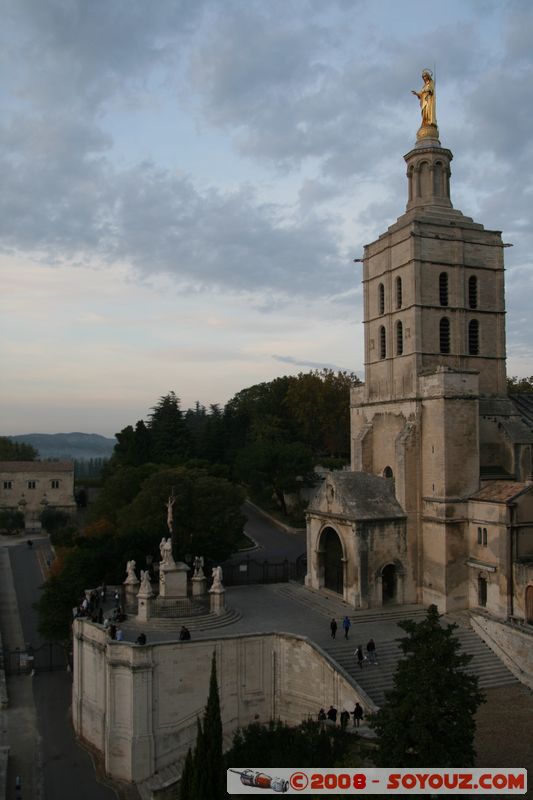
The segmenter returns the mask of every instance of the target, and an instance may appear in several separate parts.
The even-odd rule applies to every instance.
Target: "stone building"
[[[75,513],[76,507],[74,495],[74,462],[62,461],[53,462],[41,461],[16,462],[15,461],[0,462],[0,509],[7,509],[24,512],[25,526],[28,530],[40,530],[39,516],[46,507],[53,508],[71,514]]]
[[[505,357],[504,245],[500,232],[489,230],[453,208],[450,197],[451,151],[441,146],[436,125],[420,127],[415,147],[406,155],[408,194],[406,211],[384,234],[364,248],[363,269],[365,359],[365,383],[351,392],[351,472],[330,474],[309,505],[307,526],[308,586],[339,594],[356,608],[406,602],[436,603],[441,612],[480,607],[500,618],[513,617],[533,623],[533,541],[532,418],[507,395]]]

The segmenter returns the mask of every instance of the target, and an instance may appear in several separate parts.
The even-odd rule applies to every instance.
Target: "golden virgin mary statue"
[[[422,121],[421,127],[417,133],[417,138],[438,138],[438,130],[436,116],[436,105],[435,84],[432,72],[426,68],[422,73],[422,77],[424,83],[420,91],[412,90],[412,94],[416,95],[419,99],[421,111]]]

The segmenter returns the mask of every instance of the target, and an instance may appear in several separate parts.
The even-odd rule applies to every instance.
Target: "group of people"
[[[370,638],[366,646],[366,657],[364,653],[362,645],[359,645],[354,652],[358,666],[361,670],[365,662],[372,663],[376,665],[378,664],[377,659],[376,646],[373,638]]]
[[[346,730],[351,715],[353,718],[353,727],[359,727],[364,715],[363,709],[359,702],[355,702],[354,710],[350,712],[343,708],[339,716],[340,726],[342,730]],[[322,707],[318,713],[318,720],[321,722],[336,725],[338,713],[337,709],[331,704],[327,712]]]
[[[347,614],[343,619],[341,624],[344,632],[345,639],[348,639],[349,631],[351,626],[351,622]],[[338,627],[336,620],[333,617],[330,623],[331,637],[335,640]]]

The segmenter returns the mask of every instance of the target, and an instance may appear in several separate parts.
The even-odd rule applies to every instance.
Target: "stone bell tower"
[[[393,479],[396,496],[407,515],[409,561],[417,588],[418,601],[437,603],[441,610],[465,607],[467,591],[466,548],[463,526],[468,496],[480,487],[480,403],[496,403],[506,397],[504,271],[501,232],[488,230],[453,208],[450,195],[451,151],[441,146],[435,112],[435,88],[430,71],[424,70],[422,91],[414,93],[420,98],[422,121],[414,147],[404,156],[407,166],[407,203],[405,213],[376,240],[364,248],[363,267],[365,354],[365,384],[351,392],[352,469]]]

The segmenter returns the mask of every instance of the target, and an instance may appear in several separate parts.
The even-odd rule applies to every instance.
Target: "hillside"
[[[34,447],[38,452],[40,459],[56,459],[83,460],[109,458],[112,453],[116,440],[96,434],[90,434],[78,432],[70,433],[44,434],[36,433],[8,436],[12,441],[28,443]]]

